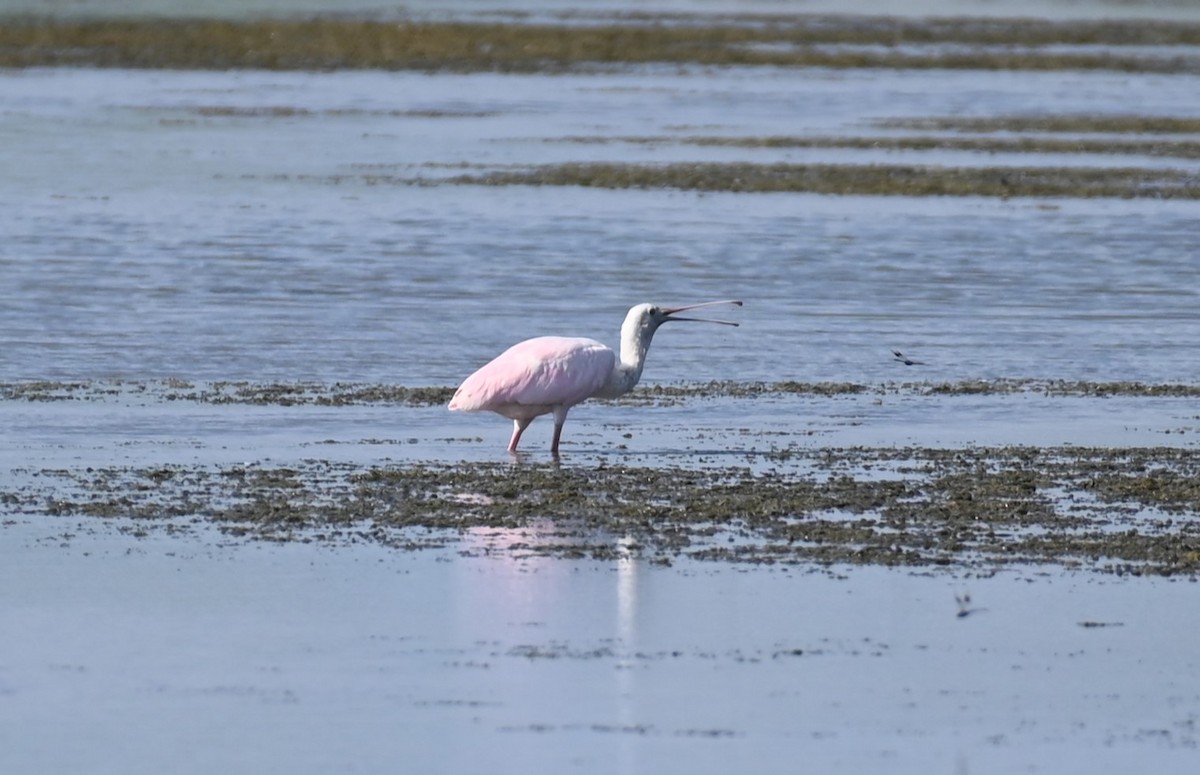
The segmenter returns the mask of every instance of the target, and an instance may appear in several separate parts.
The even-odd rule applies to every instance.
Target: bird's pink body
[[[591,397],[605,385],[613,372],[617,357],[610,348],[592,339],[545,336],[527,340],[513,346],[468,377],[457,390],[449,405],[450,410],[471,411],[492,411],[513,420],[530,420],[553,411],[558,407],[569,408]]]
[[[741,305],[741,301],[713,302],[674,308],[662,308],[649,304],[641,304],[630,309],[622,326],[620,355],[594,339],[551,336],[533,338],[516,344],[469,376],[457,390],[448,406],[451,411],[491,411],[513,420],[514,426],[508,450],[515,453],[523,431],[538,416],[553,413],[555,421],[551,452],[557,456],[563,426],[570,408],[591,397],[614,398],[630,391],[639,381],[652,336],[662,323],[672,320],[687,320],[735,325],[729,322],[677,317],[678,312],[720,304]]]

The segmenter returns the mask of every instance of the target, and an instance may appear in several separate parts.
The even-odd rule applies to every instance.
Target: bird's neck
[[[639,381],[642,373],[654,330],[626,323],[622,330],[619,362],[615,366],[609,381],[600,397],[611,398],[617,397],[631,391]]]

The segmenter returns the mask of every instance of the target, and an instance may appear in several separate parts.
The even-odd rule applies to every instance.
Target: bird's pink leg
[[[520,420],[514,420],[514,428],[507,451],[511,453],[515,453],[520,439],[523,432],[528,426],[533,419],[522,419]]]
[[[551,454],[558,457],[559,451],[559,445],[562,431],[566,418],[568,409],[565,407],[556,407],[554,410],[555,423],[552,440],[551,449]]]

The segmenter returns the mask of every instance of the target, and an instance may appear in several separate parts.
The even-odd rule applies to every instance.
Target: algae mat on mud
[[[119,397],[140,398],[149,402],[192,402],[204,404],[301,405],[330,406],[365,405],[439,406],[448,403],[455,390],[454,386],[412,386],[365,383],[210,381],[167,380],[113,380],[0,382],[0,400],[42,402],[73,401],[104,401]],[[1037,394],[1048,396],[1182,398],[1200,398],[1200,385],[1188,383],[1146,383],[1134,381],[1111,382],[1053,379],[980,379],[938,382],[921,381],[869,384],[856,382],[744,381],[722,381],[645,385],[612,403],[627,404],[664,404],[696,399],[728,398],[739,399],[792,395],[843,396],[868,394],[882,396],[939,396]]]
[[[943,566],[986,572],[1011,564],[1034,564],[1120,573],[1173,575],[1200,573],[1200,451],[1172,448],[1127,449],[1002,447],[961,449],[873,448],[790,450],[769,454],[765,472],[738,466],[693,469],[669,464],[653,468],[624,465],[573,466],[475,463],[364,466],[316,459],[297,465],[166,466],[42,470],[34,473],[35,484],[0,490],[4,511],[25,514],[122,518],[122,529],[138,534],[160,527],[178,530],[190,520],[215,521],[226,533],[276,541],[373,542],[407,550],[446,545],[471,553],[609,558],[631,554],[665,564],[681,558],[739,562]]]
[[[1034,70],[1081,69],[1133,72],[1196,72],[1200,58],[1172,47],[1200,44],[1200,25],[1157,22],[1050,22],[1039,20],[898,19],[882,17],[822,16],[636,16],[590,19],[585,25],[569,19],[557,24],[511,24],[331,18],[250,21],[186,20],[57,21],[37,18],[11,19],[0,28],[0,66],[82,66],[207,69],[251,68],[316,70],[347,69],[556,72],[572,69],[651,64],[721,66],[923,68]],[[1133,47],[1163,47],[1152,54]]]
[[[1102,197],[1180,199],[1200,199],[1200,186],[1195,186],[1195,175],[1186,171],[1130,168],[966,167],[919,165],[688,163],[663,164],[567,163],[462,175],[449,179],[449,183],[498,186],[523,185],[548,186],[579,186],[618,189],[668,189],[709,192],[769,193],[798,192],[849,195],[1046,197]]]

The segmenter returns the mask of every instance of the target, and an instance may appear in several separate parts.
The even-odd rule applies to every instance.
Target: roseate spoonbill
[[[535,417],[553,412],[555,424],[550,452],[557,456],[562,429],[570,408],[589,398],[614,398],[629,392],[639,381],[653,335],[662,323],[673,321],[707,322],[736,326],[734,322],[701,318],[677,317],[680,312],[722,304],[742,305],[741,300],[726,300],[669,308],[644,303],[630,308],[622,326],[620,355],[594,339],[547,336],[528,339],[513,346],[468,377],[457,390],[448,406],[451,411],[492,411],[513,420],[514,428],[508,447],[509,453],[515,453],[522,434]]]

